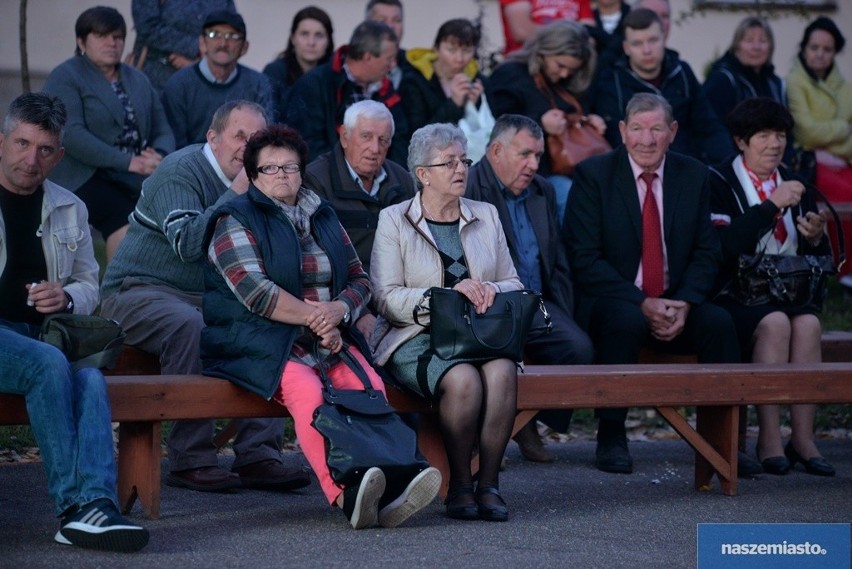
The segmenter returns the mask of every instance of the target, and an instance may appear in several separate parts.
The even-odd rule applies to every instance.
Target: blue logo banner
[[[850,524],[717,524],[703,523],[698,525],[697,540],[697,569],[757,569],[761,568],[784,569],[850,569]]]

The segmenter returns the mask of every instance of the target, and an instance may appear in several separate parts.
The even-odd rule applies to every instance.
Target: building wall
[[[361,21],[366,0],[287,0],[235,0],[246,21],[250,48],[242,63],[260,69],[285,47],[292,15],[303,6],[313,4],[326,10],[332,17],[335,27],[335,45],[346,43],[354,27]],[[124,15],[130,28],[132,24],[130,0],[34,0],[29,2],[27,31],[30,70],[33,76],[33,88],[37,89],[52,68],[72,55],[74,47],[73,27],[76,16],[88,7],[98,4],[114,6]],[[405,31],[402,43],[405,47],[430,46],[441,22],[454,17],[475,17],[481,6],[484,11],[483,51],[498,51],[503,43],[498,0],[403,0],[405,7]],[[735,26],[747,12],[708,12],[678,23],[679,15],[692,6],[692,0],[671,0],[674,23],[668,45],[680,52],[702,78],[706,65],[724,52],[730,42]],[[20,61],[17,0],[0,0],[0,94],[0,109],[5,109],[9,100],[20,92]],[[787,11],[781,17],[770,20],[777,40],[774,61],[779,75],[786,76],[795,57],[802,32],[809,19]],[[852,0],[837,0],[838,10],[830,15],[847,35],[852,37]],[[838,66],[846,78],[852,81],[852,47],[838,57]],[[132,46],[133,30],[128,35],[128,46]]]

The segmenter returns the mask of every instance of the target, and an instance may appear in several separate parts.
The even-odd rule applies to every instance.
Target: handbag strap
[[[363,368],[350,352],[344,347],[337,355],[343,363],[345,363],[362,383],[366,391],[372,396],[379,394],[373,387],[366,372]],[[323,389],[333,396],[337,393],[328,375],[328,371],[325,359],[319,354],[320,340],[318,337],[313,344],[313,354],[315,359],[320,380],[323,385]]]
[[[576,113],[582,116],[586,116],[584,110],[580,103],[568,90],[558,86],[554,86],[554,89],[549,89],[541,73],[537,73],[534,77],[534,81],[536,86],[549,100],[552,108],[558,109],[553,94],[554,91],[562,99],[576,109]]]
[[[845,263],[846,259],[845,237],[840,217],[826,196],[815,186],[806,182],[802,182],[805,186],[807,190],[811,191],[815,194],[816,198],[823,202],[833,217],[835,224],[835,228],[838,247],[838,255],[836,265],[839,273]]]

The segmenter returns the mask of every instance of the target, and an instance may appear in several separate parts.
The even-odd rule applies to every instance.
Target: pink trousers
[[[291,361],[286,364],[283,372],[279,389],[272,399],[285,406],[293,418],[296,432],[302,451],[318,478],[320,485],[330,504],[333,504],[342,491],[342,487],[332,480],[326,461],[325,442],[322,436],[311,424],[314,411],[323,403],[322,383],[316,370],[306,365]],[[364,389],[363,384],[349,367],[341,361],[327,372],[334,388],[342,389]],[[366,372],[374,389],[385,393],[384,385],[381,379],[357,348],[351,345],[348,349]]]

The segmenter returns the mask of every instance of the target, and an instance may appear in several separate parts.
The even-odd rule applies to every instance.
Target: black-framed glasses
[[[258,172],[268,175],[276,175],[280,170],[288,174],[292,174],[300,172],[300,164],[289,163],[291,164],[277,165],[271,164],[258,167]]]
[[[424,165],[422,167],[430,168],[435,167],[445,167],[451,171],[455,171],[460,162],[465,168],[465,169],[469,168],[473,165],[473,160],[469,158],[451,158],[451,159],[443,163]]]
[[[212,40],[223,38],[227,41],[241,41],[244,37],[243,33],[234,32],[224,32],[216,30],[209,30],[204,32],[204,36]]]

